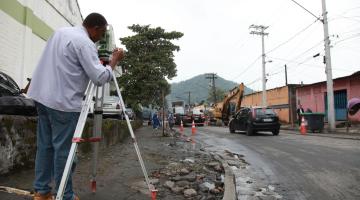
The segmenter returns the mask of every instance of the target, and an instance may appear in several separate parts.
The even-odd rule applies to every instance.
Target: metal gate
[[[347,90],[337,90],[339,91],[334,91],[334,98],[335,116],[335,120],[338,121],[344,121],[346,120],[347,110],[346,112],[347,102]],[[325,110],[326,116],[325,114],[325,119],[327,122],[327,113],[328,109],[327,100],[327,93],[325,93],[324,98],[325,106]]]

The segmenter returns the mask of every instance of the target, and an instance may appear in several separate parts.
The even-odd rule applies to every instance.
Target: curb
[[[356,140],[360,140],[360,134],[356,135],[349,135],[345,133],[339,132],[333,132],[331,133],[309,133],[305,135],[308,136],[312,136],[323,137],[334,138],[341,139]],[[294,132],[295,133],[284,133],[286,134],[290,134],[301,135],[300,133],[296,133],[299,131],[291,128],[281,128],[281,130],[286,130]],[[347,135],[344,135],[345,134]]]
[[[222,165],[224,168],[225,173],[224,178],[224,195],[222,200],[237,200],[236,191],[235,181],[235,177],[233,172],[229,166],[227,162],[226,162],[217,155],[215,155],[214,158],[219,161],[220,161]]]
[[[224,178],[224,195],[222,200],[237,200],[236,190],[235,177],[235,176],[232,170],[229,166],[228,163],[223,160],[219,155],[215,154],[214,157],[214,158],[220,162],[224,168],[225,173]],[[176,129],[176,134],[180,134],[181,133],[177,130]]]

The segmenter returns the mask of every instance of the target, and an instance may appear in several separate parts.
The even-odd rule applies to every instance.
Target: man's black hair
[[[86,27],[91,28],[97,26],[102,27],[100,26],[105,26],[107,25],[107,21],[106,21],[105,17],[98,13],[92,13],[88,15],[83,22],[83,25]]]

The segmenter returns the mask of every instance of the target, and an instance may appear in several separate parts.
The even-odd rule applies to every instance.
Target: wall
[[[56,29],[65,26],[80,25],[82,22],[82,17],[76,0],[63,1],[61,0],[2,0],[0,3],[0,42],[1,46],[0,51],[0,70],[11,76],[18,84],[22,89],[27,83],[26,78],[31,77],[34,69],[45,45],[46,41]]]
[[[292,86],[283,86],[285,87],[281,87],[272,89],[266,91],[267,99],[267,105],[274,108],[275,112],[278,114],[279,118],[280,121],[284,123],[289,123],[291,122],[289,114],[290,113],[289,108],[289,88],[294,87]],[[262,92],[256,92],[258,93],[248,94],[250,95],[245,95],[242,102],[242,106],[261,106],[262,104]]]
[[[8,115],[0,115],[0,174],[5,174],[12,170],[19,168],[30,167],[34,165],[36,150],[36,130],[37,118],[35,117],[14,116]],[[124,141],[124,139],[130,135],[127,128],[126,122],[112,119],[104,119],[102,125],[103,139],[100,143],[100,148],[105,148],[111,145]],[[88,119],[84,130],[83,137],[86,138],[92,135],[93,120]],[[90,151],[91,149],[90,143],[81,143],[79,146],[80,151],[85,153]],[[141,121],[131,121],[134,131],[142,125]]]
[[[313,84],[304,86],[296,88],[297,104],[301,103],[304,109],[310,108],[314,112],[325,112],[325,107],[324,96],[327,90],[326,86],[326,82],[321,82]],[[360,73],[358,72],[349,76],[339,78],[333,80],[334,85],[333,86],[334,91],[343,90],[347,90],[347,100],[348,100],[354,97],[360,97]],[[354,116],[349,116],[349,120],[355,123],[360,123],[360,113],[358,113]]]
[[[351,77],[347,83],[348,91],[348,95],[347,93],[348,100],[355,97],[360,98],[360,76],[353,76],[355,77]],[[354,123],[360,123],[360,111],[358,111],[357,114],[356,114],[353,116],[348,115],[349,120]]]

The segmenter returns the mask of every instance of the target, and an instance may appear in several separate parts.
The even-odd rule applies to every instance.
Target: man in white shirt
[[[35,174],[34,187],[35,191],[34,200],[48,200],[53,199],[50,184],[53,179],[55,180],[55,189],[57,192],[62,176],[63,172],[70,149],[73,136],[80,113],[82,101],[89,79],[97,85],[102,85],[112,79],[112,71],[116,65],[124,56],[123,49],[116,49],[113,53],[109,66],[104,67],[99,60],[95,43],[101,39],[105,33],[107,28],[107,21],[103,16],[97,13],[91,13],[85,19],[82,27],[67,27],[58,29],[48,41],[41,57],[38,65],[34,72],[28,93],[29,97],[35,100],[38,113],[37,138],[37,151],[35,165]],[[72,176],[70,175],[65,191],[64,196],[64,200],[79,200],[72,190]]]

